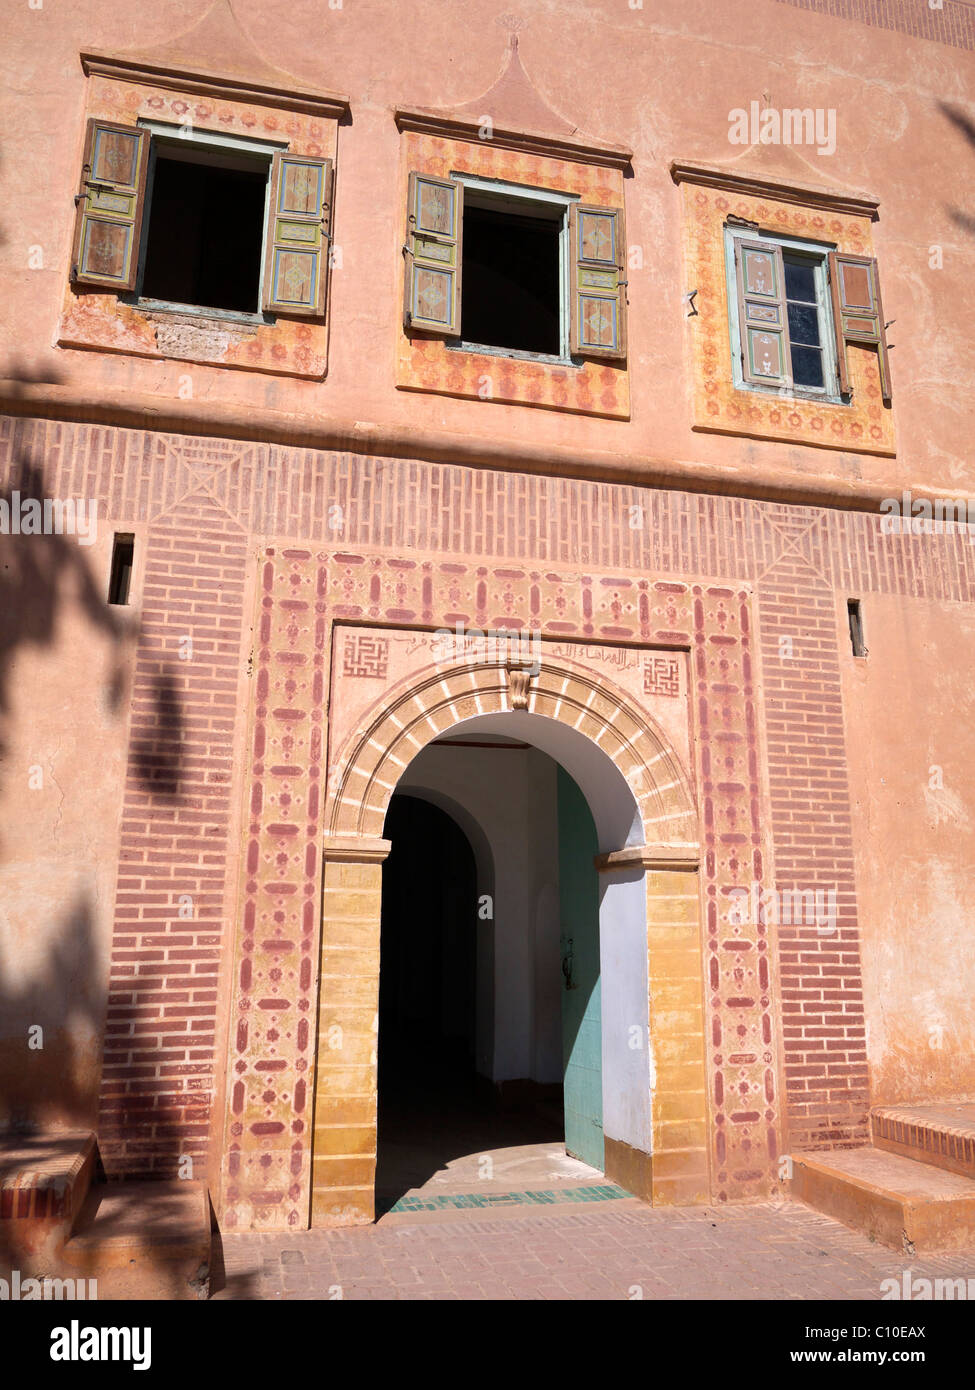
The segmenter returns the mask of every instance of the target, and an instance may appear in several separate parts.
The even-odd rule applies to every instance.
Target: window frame
[[[263,310],[266,251],[270,228],[271,164],[274,154],[290,149],[287,141],[255,140],[218,131],[192,129],[188,133],[183,126],[141,118],[136,123],[137,127],[148,132],[150,141],[144,210],[135,287],[132,292],[118,296],[120,301],[146,313],[184,316],[250,325],[275,325],[278,316]],[[257,285],[257,310],[253,312],[238,310],[228,310],[142,296],[142,289],[148,244],[156,164],[160,149],[184,147],[190,144],[201,153],[231,154],[257,166],[266,163],[262,243]],[[188,162],[206,163],[205,158]]]
[[[849,406],[850,401],[841,394],[837,358],[836,335],[828,270],[828,254],[837,249],[836,244],[806,240],[781,234],[767,233],[759,229],[726,225],[724,229],[726,278],[733,384],[736,390],[776,396],[786,400],[799,399]],[[736,244],[743,241],[766,241],[795,256],[804,258],[815,264],[816,300],[823,358],[824,387],[763,385],[745,381],[742,370],[742,345],[735,256]],[[792,368],[790,349],[790,373]]]
[[[557,355],[471,342],[461,337],[445,343],[447,350],[540,363],[566,368],[582,368],[582,359],[574,357],[570,353],[571,297],[571,258],[569,210],[573,203],[582,202],[581,195],[503,181],[452,170],[448,176],[464,186],[464,206],[538,217],[559,222],[558,248],[559,262],[559,336],[560,350]],[[460,269],[462,274],[463,250]]]

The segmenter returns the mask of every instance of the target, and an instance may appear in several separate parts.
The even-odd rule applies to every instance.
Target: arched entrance
[[[383,867],[378,1048],[377,1211],[420,1189],[485,1192],[484,1180],[515,1188],[584,1185],[602,1180],[604,1161],[597,834],[586,800],[567,771],[531,743],[482,733],[475,721],[460,732],[433,741],[412,761],[391,800],[383,834],[392,847]]]
[[[601,1012],[598,1027],[605,1174],[648,1200],[709,1200],[696,817],[686,775],[661,733],[623,693],[575,662],[543,662],[537,675],[499,663],[441,663],[416,674],[389,693],[346,742],[335,767],[325,852],[320,1020],[314,1131],[312,1223],[326,1225],[373,1218],[382,864],[391,847],[381,832],[393,792],[410,788],[410,771],[423,750],[446,735],[519,740],[547,754],[569,773],[592,817],[597,851]]]

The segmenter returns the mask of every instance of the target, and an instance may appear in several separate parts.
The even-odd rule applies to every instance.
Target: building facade
[[[384,1028],[405,1067],[423,1071],[440,1039],[497,1089],[563,1089],[568,1140],[610,1178],[657,1204],[767,1197],[795,1154],[868,1145],[871,1107],[975,1102],[975,970],[966,890],[974,857],[969,684],[975,650],[971,429],[975,14],[964,2],[758,0],[749,10],[708,0],[524,5],[514,14],[430,3],[402,6],[164,2],[148,18],[97,5],[69,17],[25,4],[5,19],[17,88],[6,123],[3,593],[0,1093],[12,1131],[94,1131],[107,1176],[203,1180],[224,1229],[300,1228],[373,1219]],[[448,817],[471,853],[468,879],[440,821],[410,841],[424,805]],[[391,872],[395,805],[421,869]],[[380,941],[392,912],[411,935]]]

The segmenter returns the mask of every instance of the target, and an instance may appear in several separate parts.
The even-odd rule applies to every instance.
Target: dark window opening
[[[134,539],[133,535],[115,534],[109,585],[108,603],[115,605],[124,605],[128,603],[134,555]]]
[[[851,599],[847,603],[850,635],[853,654],[857,657],[865,657],[867,653],[864,640],[861,604],[859,600]]]
[[[557,356],[561,351],[560,332],[559,235],[561,222],[466,205],[463,218],[463,241],[461,334],[465,342]]]
[[[793,378],[797,386],[824,388],[825,382],[819,312],[816,289],[816,268],[812,259],[784,254],[785,283]]]
[[[159,156],[156,161],[148,219],[145,265],[141,290],[143,297],[200,307],[252,313],[258,309],[267,179],[267,170],[247,172]]]

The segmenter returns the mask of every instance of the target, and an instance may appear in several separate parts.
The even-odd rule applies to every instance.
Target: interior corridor
[[[507,740],[473,746],[445,741],[426,750],[404,779],[407,789],[392,797],[384,833],[393,846],[384,866],[378,1047],[379,1102],[376,1217],[417,1196],[541,1190],[606,1183],[600,1169],[566,1152],[562,1083],[565,1057],[580,1035],[580,1021],[565,1020],[563,993],[577,1010],[587,1003],[571,974],[581,968],[579,930],[568,944],[562,929],[587,894],[562,862],[575,902],[565,914],[559,899],[560,842],[578,857],[565,823],[565,774],[551,758],[527,744]],[[462,782],[483,821],[466,823],[478,850],[443,804],[467,819],[444,788],[457,792]],[[595,872],[591,872],[592,957],[590,991],[598,990],[598,935]],[[492,823],[495,808],[507,816],[507,843]],[[524,795],[510,795],[525,777]]]

